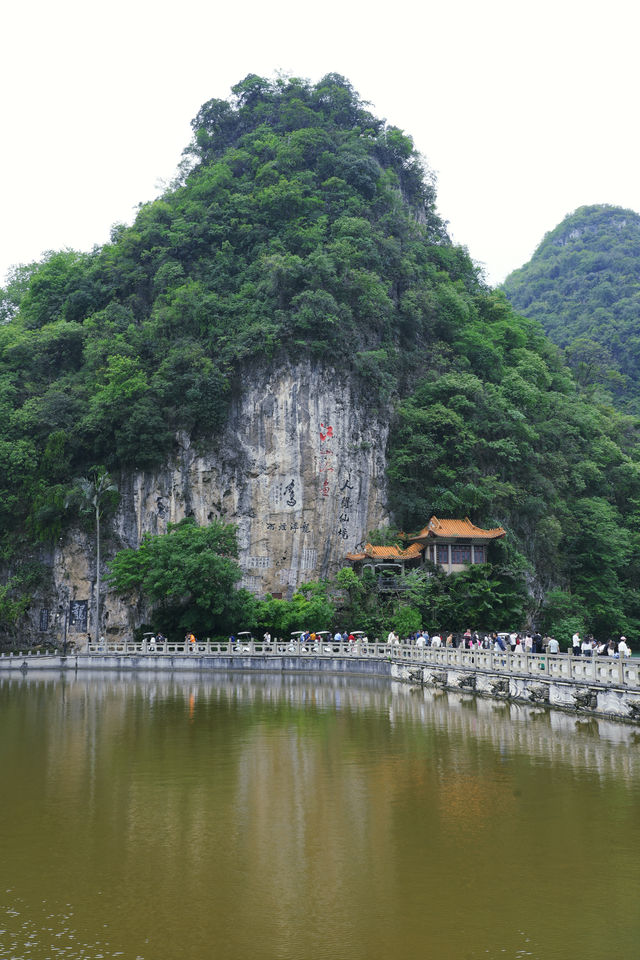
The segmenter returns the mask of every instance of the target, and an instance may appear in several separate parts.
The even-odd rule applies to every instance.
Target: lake
[[[58,677],[0,676],[0,957],[29,960],[121,957],[125,960],[373,960],[519,958],[599,960],[636,957],[640,935],[640,796],[639,727],[365,678],[235,674],[200,677],[92,673]]]

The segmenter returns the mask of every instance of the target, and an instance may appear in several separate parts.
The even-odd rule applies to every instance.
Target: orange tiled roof
[[[403,552],[402,550],[402,555],[404,559],[416,558],[420,556],[423,550],[423,546],[418,543],[411,543]]]
[[[353,561],[363,560],[367,558],[379,560],[400,560],[415,559],[421,555],[423,548],[419,543],[413,543],[404,550],[395,546],[374,546],[367,543],[362,553],[350,553],[346,555],[346,559]]]
[[[401,557],[403,551],[396,546],[374,546],[370,544],[366,544],[365,548],[365,552],[368,557],[376,559],[397,559]]]
[[[475,526],[467,516],[464,520],[456,519],[440,519],[433,515],[428,524],[416,536],[409,538],[414,541],[424,539],[428,537],[447,537],[470,538],[495,539],[505,536],[505,530],[501,527],[486,529]]]

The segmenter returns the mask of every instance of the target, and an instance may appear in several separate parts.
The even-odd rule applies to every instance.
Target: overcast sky
[[[0,95],[2,104],[0,281],[12,264],[39,259],[45,250],[69,247],[86,251],[108,239],[111,224],[132,221],[137,203],[152,199],[173,174],[191,134],[189,122],[206,99],[228,97],[231,87],[249,73],[272,77],[279,70],[316,81],[329,71],[344,74],[377,116],[407,131],[438,177],[438,208],[456,242],[466,245],[492,284],[528,260],[545,233],[579,205],[606,202],[640,210],[638,109],[640,10],[631,0],[542,0],[525,4],[516,0],[424,0],[416,5],[332,0],[315,5],[289,0],[221,4],[199,0],[111,0],[103,5],[84,0],[6,0],[0,13]]]

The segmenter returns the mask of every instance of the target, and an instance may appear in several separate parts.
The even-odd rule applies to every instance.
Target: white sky
[[[438,178],[438,207],[455,241],[466,245],[492,284],[529,259],[542,236],[578,205],[607,202],[640,210],[638,107],[640,6],[631,0],[536,0],[424,0],[414,7],[371,0],[327,0],[315,6],[295,0],[246,1],[241,4],[158,0],[5,0],[0,11],[0,216],[0,281],[12,264],[39,259],[45,250],[69,247],[84,250],[107,241],[111,223],[132,221],[136,204],[154,198],[162,181],[171,179],[190,136],[189,122],[206,99],[228,97],[231,87],[250,72],[271,77],[279,70],[316,81],[327,72],[343,73],[376,115],[409,132]]]

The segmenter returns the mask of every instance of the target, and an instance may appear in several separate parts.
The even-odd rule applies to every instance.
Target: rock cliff
[[[169,524],[191,515],[202,525],[215,517],[237,524],[239,559],[243,572],[241,584],[259,596],[267,592],[288,597],[301,582],[334,573],[343,564],[344,554],[363,540],[369,530],[386,522],[385,458],[390,411],[372,412],[360,387],[329,369],[304,362],[281,366],[276,374],[265,367],[254,367],[238,380],[223,435],[208,450],[196,446],[186,434],[180,434],[174,458],[157,471],[128,474],[119,478],[120,504],[111,529],[118,547],[137,547],[145,533],[165,533]],[[92,611],[95,565],[91,538],[78,534],[60,547],[54,561],[55,594],[89,601],[89,617]],[[128,632],[144,617],[144,610],[128,608],[106,592],[103,601],[103,627],[112,635]]]

